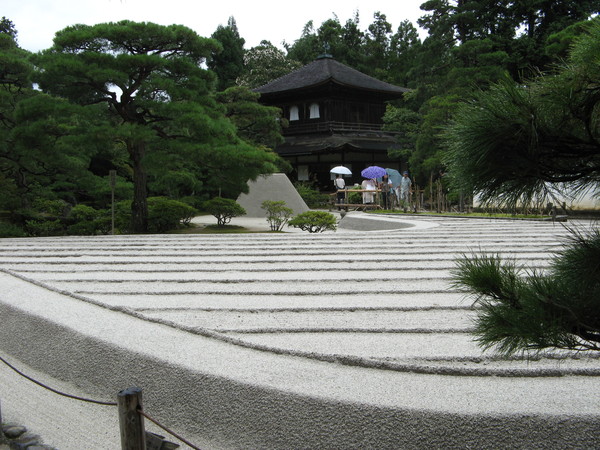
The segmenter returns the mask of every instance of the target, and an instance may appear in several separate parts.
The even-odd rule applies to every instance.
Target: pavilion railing
[[[346,122],[326,121],[328,122],[302,123],[298,123],[290,122],[289,127],[284,130],[284,134],[288,135],[305,133],[318,132],[343,131],[350,132],[382,132],[382,124],[370,124]]]

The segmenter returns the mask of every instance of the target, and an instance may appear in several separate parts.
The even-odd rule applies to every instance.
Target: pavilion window
[[[294,105],[290,107],[289,114],[289,120],[291,121],[295,121],[299,120],[299,110],[298,106]]]
[[[317,103],[311,103],[309,109],[309,118],[311,119],[315,119],[320,118],[320,113],[319,104]]]

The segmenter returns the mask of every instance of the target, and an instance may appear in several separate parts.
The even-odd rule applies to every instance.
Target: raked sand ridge
[[[204,448],[590,448],[600,445],[600,359],[595,355],[552,351],[533,358],[520,357],[504,360],[480,349],[472,339],[474,307],[452,284],[451,271],[459,254],[484,251],[512,258],[530,268],[544,270],[569,233],[562,225],[553,222],[417,217],[408,220],[349,213],[341,222],[340,232],[315,235],[305,233],[217,235],[107,236],[0,240],[1,354],[41,375],[87,394],[110,400],[121,389],[134,385],[142,387],[147,410]],[[0,391],[4,414],[28,417],[31,413],[8,404]],[[60,448],[82,448],[76,436],[53,444]],[[101,432],[104,440],[118,439],[118,429]],[[14,389],[26,382],[13,381]]]

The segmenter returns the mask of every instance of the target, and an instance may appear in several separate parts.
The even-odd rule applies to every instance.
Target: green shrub
[[[197,210],[185,203],[163,197],[150,197],[147,199],[148,211],[148,231],[155,233],[162,233],[176,229],[182,225],[187,226],[197,214]],[[126,233],[131,231],[131,201],[122,201],[115,204],[115,227],[118,233]]]
[[[65,231],[63,222],[59,219],[51,220],[45,220],[28,220],[25,225],[27,232],[30,236],[42,237],[49,236],[53,236],[64,235]]]
[[[311,184],[301,182],[297,182],[294,186],[299,194],[305,202],[309,208],[320,208],[327,207],[329,202],[329,195],[320,193],[317,189],[313,188]]]
[[[68,213],[69,209],[69,204],[62,200],[54,200],[39,198],[33,201],[32,208],[41,216],[56,218],[61,218],[65,217]]]
[[[360,189],[362,189],[362,187],[353,188],[355,187],[348,189],[348,203],[351,204],[362,204],[363,202],[362,192],[353,192],[353,190]]]
[[[68,234],[75,235],[88,235],[109,234],[111,230],[111,210],[98,210],[86,205],[79,204],[72,208],[69,215],[69,220],[73,223],[67,227]]]
[[[27,235],[24,230],[18,226],[14,224],[4,222],[0,222],[0,238],[23,237]]]
[[[123,200],[115,203],[115,228],[118,233],[129,233],[131,226],[131,215],[132,217],[131,204],[132,202],[129,200]]]
[[[335,216],[330,213],[322,211],[310,211],[300,214],[288,222],[288,225],[312,233],[323,232],[327,230],[336,231],[337,227],[337,222]]]
[[[203,206],[203,203],[208,199],[204,196],[187,196],[179,199],[178,201],[185,203],[194,208],[197,210],[201,210]]]
[[[203,203],[203,209],[217,218],[217,223],[219,226],[223,226],[230,222],[233,217],[241,216],[246,214],[245,209],[235,201],[231,199],[217,197]]]
[[[178,228],[181,225],[187,226],[197,213],[196,209],[185,203],[163,197],[150,197],[147,199],[148,207],[148,231],[162,233]]]
[[[264,201],[261,206],[267,213],[267,221],[269,224],[272,231],[281,231],[290,218],[293,214],[293,209],[287,207],[285,201]]]

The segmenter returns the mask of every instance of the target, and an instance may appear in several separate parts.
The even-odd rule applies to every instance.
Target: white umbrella
[[[352,175],[352,172],[347,167],[341,166],[336,166],[330,170],[330,173],[346,175]]]

